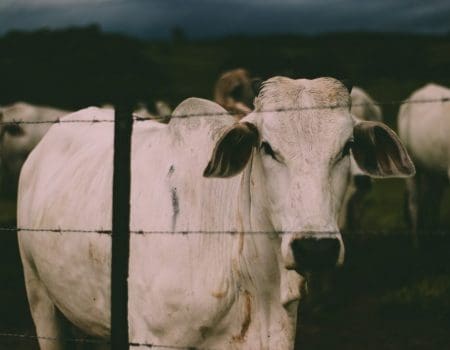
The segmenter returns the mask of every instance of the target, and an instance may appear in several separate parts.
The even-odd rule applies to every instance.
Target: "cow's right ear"
[[[362,171],[369,176],[382,178],[389,177],[407,177],[415,175],[415,167],[409,156],[407,151],[396,134],[387,126],[380,122],[362,121],[355,125],[353,133],[354,135],[354,143],[352,147],[352,153],[356,162]]]
[[[226,131],[216,144],[209,162],[203,173],[203,177],[220,177],[218,178],[230,177],[236,175],[244,169],[250,159],[254,147],[258,145],[259,139],[259,135],[258,130],[254,124],[247,122],[242,122],[235,124]]]

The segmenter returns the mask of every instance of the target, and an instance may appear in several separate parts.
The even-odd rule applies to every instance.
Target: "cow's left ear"
[[[223,136],[217,142],[209,162],[203,173],[203,177],[230,177],[236,175],[245,168],[251,156],[253,148],[258,144],[259,136],[258,130],[254,124],[247,122],[242,122],[235,124],[225,132]]]
[[[382,123],[376,122],[364,121],[355,125],[354,130],[354,143],[352,147],[352,153],[358,165],[365,174],[374,177],[408,177],[415,174],[415,168],[405,148],[394,131]]]

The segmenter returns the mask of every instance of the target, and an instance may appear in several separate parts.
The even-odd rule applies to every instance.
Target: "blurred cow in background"
[[[354,86],[351,93],[352,105],[351,111],[353,116],[354,116],[360,120],[367,121],[374,121],[383,122],[382,113],[381,109],[375,100],[373,100],[362,88]]]
[[[154,103],[154,111],[149,111],[147,104],[143,103],[139,103],[134,110],[133,114],[140,118],[145,119],[151,119],[163,123],[167,123],[170,121],[172,110],[168,103],[163,101],[159,100]]]
[[[438,228],[440,206],[444,188],[449,184],[450,170],[450,89],[436,84],[428,84],[413,93],[408,100],[409,102],[418,101],[429,101],[434,103],[407,103],[402,105],[399,112],[398,121],[399,135],[409,152],[417,167],[417,176],[406,181],[407,189],[406,210],[407,218],[413,234],[416,245],[418,241],[417,233],[421,230],[429,230]],[[433,101],[443,99],[442,103]]]
[[[361,224],[362,214],[364,210],[364,198],[370,191],[372,186],[372,182],[371,178],[363,173],[352,157],[351,160],[351,177],[340,215],[339,222],[339,226],[344,229],[351,231],[361,229]],[[382,113],[381,109],[373,99],[360,87],[353,87],[351,93],[352,105],[351,112],[357,123],[361,121],[371,121],[382,122]]]
[[[251,78],[250,73],[244,69],[240,68],[224,72],[219,78],[214,87],[214,101],[220,105],[233,115],[240,119],[250,113],[254,109],[253,101],[256,93],[254,85],[260,85],[261,81],[259,78]]]
[[[65,110],[44,106],[37,106],[22,102],[18,102],[0,109],[0,173],[1,191],[2,195],[9,197],[16,197],[18,178],[23,164],[29,154],[41,139],[55,121],[59,120],[60,117],[71,112]]]
[[[43,137],[54,122],[58,121],[60,117],[70,113],[69,111],[46,106],[39,106],[33,105],[23,102],[18,102],[0,109],[0,186],[2,196],[14,198],[17,190],[17,184],[21,168],[28,155]],[[153,119],[166,124],[170,119],[171,111],[170,105],[162,101],[158,101],[154,103],[156,113],[149,112],[146,105],[142,104],[136,108],[133,114],[139,118],[146,119]],[[106,104],[101,107],[114,109],[114,105]]]

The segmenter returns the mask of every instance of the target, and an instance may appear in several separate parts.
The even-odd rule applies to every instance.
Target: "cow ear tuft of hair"
[[[396,134],[387,126],[380,122],[364,121],[355,125],[354,130],[354,142],[352,148],[352,153],[356,162],[363,172],[370,176],[383,178],[390,177],[409,177],[415,175],[415,167],[409,156],[407,151]]]
[[[216,144],[208,164],[203,173],[203,177],[213,177],[224,178],[236,175],[242,171],[246,166],[252,155],[253,148],[258,145],[259,139],[259,132],[254,124],[247,122],[243,122],[235,124],[227,130],[225,132]]]

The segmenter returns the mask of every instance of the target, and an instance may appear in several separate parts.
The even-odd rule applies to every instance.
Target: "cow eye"
[[[261,144],[260,148],[264,153],[265,154],[271,156],[273,159],[278,161],[278,160],[275,153],[269,143],[265,141],[264,140]]]
[[[347,141],[342,150],[342,159],[350,154],[350,151],[354,143],[354,141],[355,140],[351,139]]]

